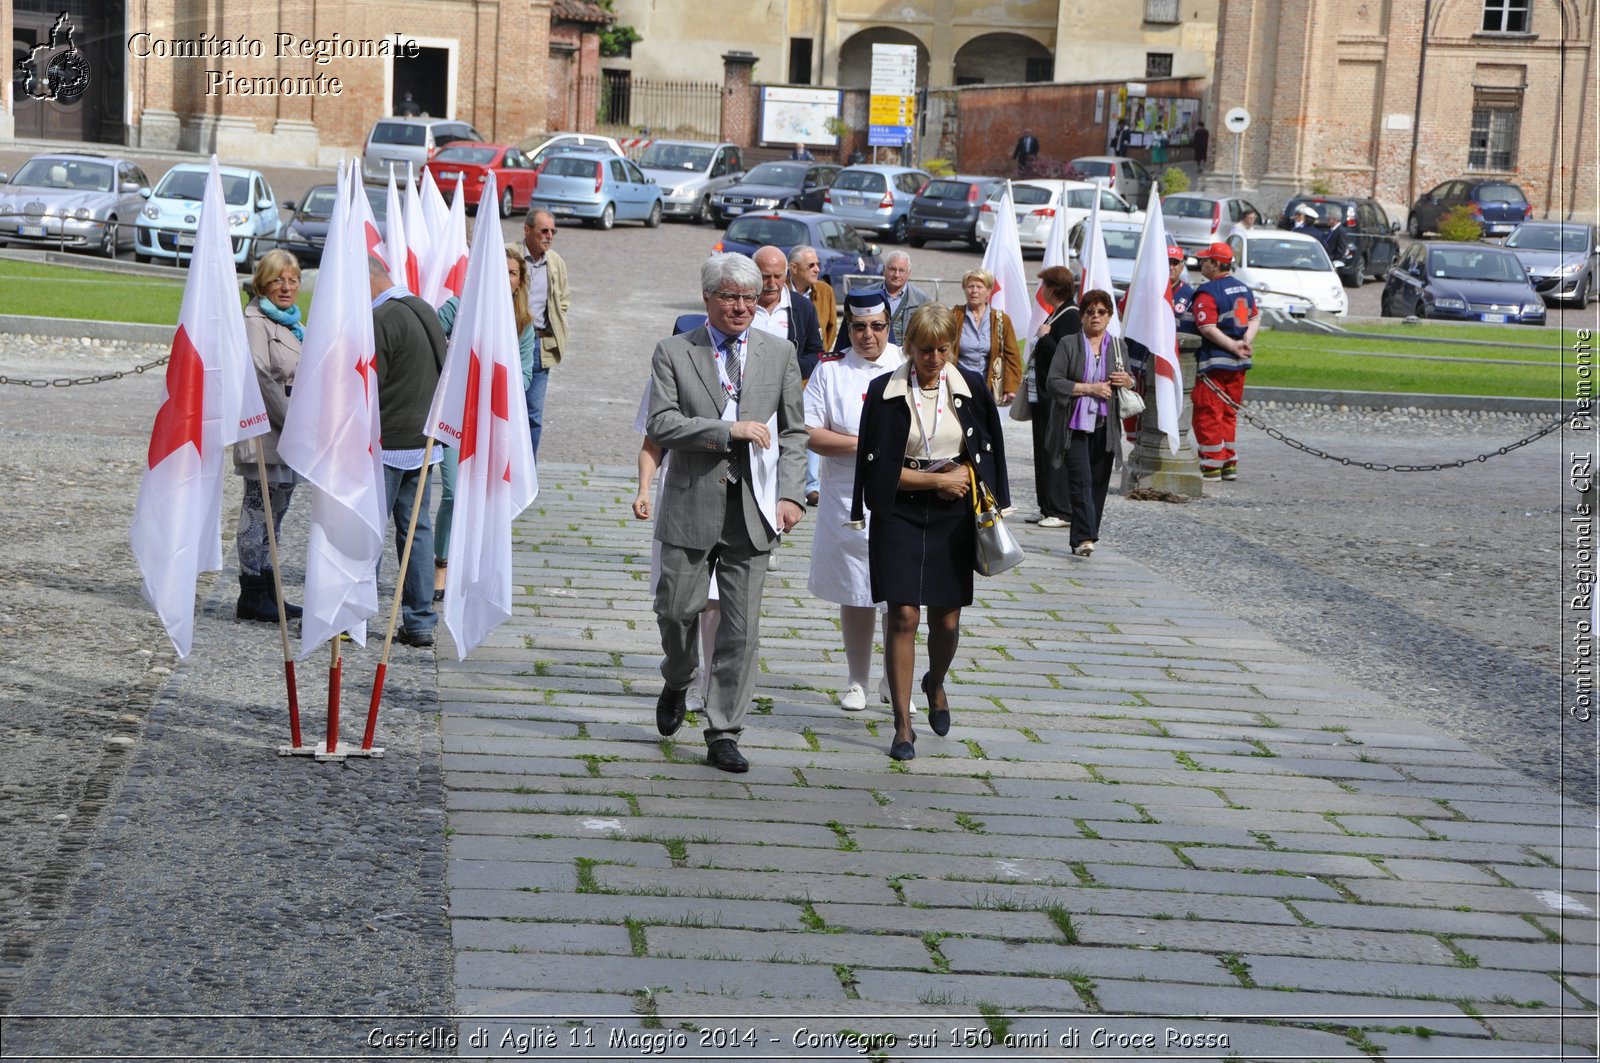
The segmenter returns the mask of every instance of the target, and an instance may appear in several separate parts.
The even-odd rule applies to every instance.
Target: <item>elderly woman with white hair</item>
[[[813,595],[838,604],[849,679],[839,695],[840,707],[853,712],[865,709],[878,611],[873,601],[868,552],[868,529],[848,526],[855,482],[857,440],[866,391],[874,379],[897,368],[904,359],[898,347],[889,341],[889,307],[881,289],[851,292],[845,299],[845,330],[851,344],[841,357],[821,362],[805,388],[804,403],[810,450],[821,457],[819,515],[812,547],[808,588]]]

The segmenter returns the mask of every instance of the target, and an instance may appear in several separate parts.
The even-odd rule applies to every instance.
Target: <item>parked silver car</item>
[[[0,243],[23,243],[92,250],[109,258],[134,241],[133,223],[144,205],[142,194],[148,194],[150,182],[139,166],[129,160],[86,152],[43,154],[29,159],[0,189]]]
[[[662,191],[664,214],[669,217],[684,217],[694,222],[712,221],[712,195],[738,180],[744,172],[740,149],[732,143],[668,140],[658,140],[652,142],[636,161],[645,174],[656,181]]]
[[[1600,246],[1594,224],[1554,221],[1527,221],[1518,226],[1506,238],[1503,245],[1521,261],[1535,289],[1547,303],[1566,301],[1584,308],[1595,296],[1596,268],[1600,261]]]
[[[1161,207],[1169,239],[1187,251],[1191,252],[1225,240],[1231,235],[1247,213],[1254,214],[1253,225],[1260,228],[1266,216],[1251,203],[1238,196],[1197,192],[1182,192],[1162,197]]]
[[[439,149],[455,141],[486,142],[486,138],[466,122],[430,117],[397,117],[380,118],[370,130],[363,153],[362,171],[365,181],[386,182],[392,169],[397,179],[404,180],[409,166],[413,180],[420,180],[423,167]]]
[[[909,236],[909,214],[912,202],[932,178],[927,172],[902,166],[880,165],[855,165],[840,171],[823,199],[823,212],[839,218],[855,228],[879,234],[893,242],[904,242]]]

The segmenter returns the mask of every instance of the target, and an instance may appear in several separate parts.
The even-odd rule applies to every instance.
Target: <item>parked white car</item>
[[[1348,302],[1343,283],[1319,240],[1310,235],[1278,230],[1252,230],[1233,234],[1227,241],[1234,253],[1233,275],[1251,288],[1261,309],[1276,309],[1299,316],[1313,309],[1340,316],[1347,314]]]
[[[1011,182],[1014,209],[1021,247],[1025,250],[1043,251],[1055,212],[1064,211],[1064,228],[1068,230],[1088,216],[1095,195],[1100,197],[1102,219],[1144,222],[1145,215],[1117,193],[1094,183],[1051,179],[1037,179]],[[996,209],[1004,192],[1002,186],[992,193],[981,209],[975,226],[979,243],[987,244],[994,230]]]
[[[153,189],[140,190],[148,200],[137,220],[135,255],[136,261],[167,260],[178,266],[191,256],[209,165],[185,163],[173,166]],[[257,170],[225,165],[219,168],[234,261],[242,272],[252,273],[257,256],[276,246],[274,242],[280,222],[278,205],[266,176]]]
[[[1101,231],[1106,246],[1108,264],[1115,296],[1120,298],[1127,290],[1131,282],[1144,223],[1121,220],[1123,216],[1117,215],[1115,220],[1101,220]],[[1086,219],[1073,226],[1069,236],[1070,268],[1081,289],[1084,252],[1083,245],[1088,226]]]

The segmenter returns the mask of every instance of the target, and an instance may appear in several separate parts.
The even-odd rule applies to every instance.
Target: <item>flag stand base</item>
[[[311,749],[312,757],[318,762],[341,762],[349,758],[365,758],[378,759],[384,756],[386,750],[382,747],[373,747],[364,749],[359,746],[350,745],[340,742],[331,753],[323,747],[315,747]]]
[[[277,752],[280,757],[297,756],[309,756],[313,755],[317,752],[317,748],[312,745],[281,745],[277,747]]]

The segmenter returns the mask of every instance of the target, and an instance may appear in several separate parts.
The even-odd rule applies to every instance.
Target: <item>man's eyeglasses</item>
[[[801,268],[811,271],[820,271],[820,263],[818,262],[807,264],[802,264]]]
[[[869,329],[875,333],[881,333],[887,331],[889,325],[885,322],[856,322],[852,321],[849,326],[851,332],[864,332]]]
[[[754,305],[758,303],[759,295],[722,291],[718,290],[712,293],[722,304],[731,306],[743,303]]]

